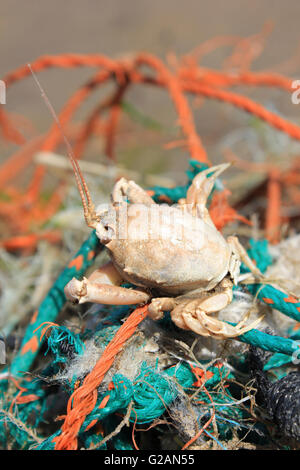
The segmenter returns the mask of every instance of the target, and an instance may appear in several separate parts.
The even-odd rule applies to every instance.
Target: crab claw
[[[82,297],[86,296],[87,292],[87,289],[84,281],[79,281],[78,279],[74,278],[65,286],[64,291],[65,294],[67,299],[73,302],[79,302]]]
[[[215,166],[209,168],[203,171],[196,175],[190,187],[187,192],[187,196],[186,200],[187,204],[196,204],[205,206],[208,197],[212,190],[216,180],[232,163],[226,163]]]
[[[82,281],[73,278],[65,287],[64,291],[67,298],[74,302],[83,303],[88,302],[111,305],[121,305],[144,304],[149,300],[150,296],[147,292],[140,290],[130,289],[113,285],[97,282],[92,282],[84,277]]]

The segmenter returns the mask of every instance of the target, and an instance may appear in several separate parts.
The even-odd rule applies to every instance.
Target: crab
[[[108,207],[95,209],[78,165],[73,160],[73,166],[82,198],[86,222],[90,227],[94,228],[101,243],[105,245],[110,257],[110,262],[99,268],[88,277],[81,280],[74,278],[65,286],[65,295],[70,301],[81,303],[88,302],[117,305],[139,305],[148,304],[148,315],[155,321],[161,319],[165,312],[169,311],[173,322],[181,329],[190,330],[199,335],[223,339],[236,337],[255,327],[261,319],[256,320],[247,326],[245,318],[235,326],[218,319],[215,314],[231,303],[233,296],[233,286],[239,280],[241,260],[257,279],[264,277],[251,260],[236,236],[229,236],[226,240],[216,228],[210,217],[206,204],[216,180],[230,164],[223,164],[208,168],[196,175],[189,188],[185,199],[181,199],[176,206],[168,206],[167,217],[158,215],[154,221],[149,215],[154,213],[161,204],[156,204],[149,194],[133,181],[122,178],[115,184]],[[126,282],[131,283],[135,288],[121,287]],[[120,235],[120,226],[126,232]],[[162,236],[155,237],[158,230]]]

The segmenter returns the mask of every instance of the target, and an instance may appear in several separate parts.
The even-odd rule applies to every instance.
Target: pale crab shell
[[[106,244],[113,263],[124,279],[138,286],[155,289],[162,294],[174,294],[179,295],[196,289],[206,291],[213,289],[228,273],[231,254],[230,248],[226,241],[209,219],[209,223],[204,219],[185,213],[177,207],[169,206],[170,216],[168,220],[161,219],[158,224],[148,219],[145,225],[145,214],[139,204],[126,205],[128,217],[126,236],[121,239],[115,237]],[[110,221],[105,226],[116,230],[115,224]],[[161,235],[160,239],[155,238],[158,227]],[[111,210],[115,211],[115,207],[111,206]]]

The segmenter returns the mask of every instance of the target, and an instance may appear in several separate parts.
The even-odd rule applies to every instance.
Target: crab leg
[[[210,336],[209,332],[206,328],[202,326],[195,314],[197,306],[202,301],[198,300],[194,300],[182,303],[175,308],[171,313],[171,317],[173,322],[175,323],[177,327],[187,330],[191,330],[198,334],[202,336]]]
[[[263,317],[258,318],[248,326],[245,326],[246,318],[237,325],[233,326],[215,318],[210,317],[209,314],[223,310],[232,300],[232,287],[226,278],[222,281],[223,286],[223,290],[203,299],[197,299],[179,304],[171,313],[172,319],[177,326],[184,329],[189,329],[202,336],[210,336],[219,339],[233,338],[245,333],[256,326],[261,321]]]
[[[214,318],[210,318],[205,312],[201,310],[197,310],[196,314],[200,322],[208,331],[210,336],[220,339],[233,338],[239,336],[256,327],[260,323],[263,318],[263,316],[257,319],[247,326],[242,326],[244,325],[244,321],[234,326]]]
[[[119,286],[123,281],[120,275],[111,262],[93,272],[89,278],[84,278],[81,281],[74,278],[66,285],[64,291],[67,298],[74,302],[82,303],[89,302],[113,305],[122,305],[141,304],[145,303],[149,300],[150,296],[149,294],[140,290],[124,288]]]
[[[214,225],[210,218],[209,213],[206,207],[206,203],[209,196],[212,190],[216,180],[220,174],[224,172],[231,164],[230,163],[226,163],[209,168],[201,172],[193,179],[192,183],[187,192],[186,199],[179,200],[179,204],[187,207],[188,211],[195,216],[200,217],[210,224],[214,226]]]
[[[164,311],[170,311],[174,309],[176,305],[174,298],[167,297],[165,297],[160,298],[156,298],[152,299],[150,304],[148,308],[148,314],[154,321],[161,319]]]
[[[231,236],[227,238],[227,243],[231,246],[232,250],[233,253],[237,255],[256,277],[260,279],[264,278],[264,277],[260,270],[258,269],[250,258],[243,246],[240,243],[237,237],[233,236]]]
[[[208,197],[212,190],[216,180],[222,172],[223,173],[231,164],[227,163],[211,167],[197,174],[187,192],[186,203],[189,204],[199,204],[205,207]],[[211,174],[212,172],[212,176],[206,176]]]
[[[90,276],[88,278],[89,281],[98,283],[102,283],[116,286],[122,284],[123,280],[121,276],[111,261],[109,261],[109,262],[92,272]]]
[[[190,329],[196,333],[205,336],[211,336],[222,331],[226,325],[220,320],[214,318],[210,318],[207,314],[219,311],[226,307],[232,301],[232,291],[231,287],[226,287],[223,292],[217,293],[210,296],[205,299],[197,299],[189,302],[182,306],[180,305],[171,312],[171,317],[175,324],[181,328]]]

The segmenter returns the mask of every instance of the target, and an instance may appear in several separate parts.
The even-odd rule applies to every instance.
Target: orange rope
[[[29,394],[25,396],[21,395],[29,389],[26,388],[21,386],[17,380],[12,376],[8,374],[7,379],[12,381],[17,389],[19,389],[19,390],[18,394],[14,397],[11,403],[9,408],[9,412],[11,413],[15,404],[22,404],[27,403],[38,400],[40,397],[38,396],[33,394]]]
[[[241,85],[277,87],[290,92],[292,80],[279,74],[267,72],[254,72],[249,69],[250,64],[261,53],[266,36],[269,32],[271,26],[266,24],[260,33],[246,38],[235,36],[226,36],[212,39],[201,45],[198,49],[178,60],[174,57],[166,65],[158,58],[150,54],[142,53],[122,59],[115,60],[100,54],[67,54],[54,56],[46,55],[38,58],[32,65],[34,72],[40,72],[51,67],[67,68],[78,67],[93,67],[98,69],[91,79],[73,94],[58,116],[63,128],[69,128],[75,113],[95,88],[114,79],[118,86],[114,94],[102,104],[96,106],[87,123],[81,127],[81,132],[76,134],[76,155],[81,156],[88,139],[100,130],[106,140],[105,151],[110,158],[115,159],[115,137],[121,114],[121,102],[127,86],[138,82],[163,87],[168,91],[174,103],[185,140],[180,143],[188,150],[191,158],[205,162],[209,162],[203,145],[196,128],[191,107],[185,94],[193,94],[201,98],[217,99],[244,110],[256,116],[295,139],[300,140],[300,127],[284,119],[247,97],[223,88]],[[63,195],[63,190],[51,201],[52,210],[44,211],[44,219],[42,215],[43,209],[39,202],[40,192],[45,173],[45,166],[37,165],[27,192],[12,197],[10,202],[4,201],[0,205],[0,211],[15,230],[22,234],[45,221],[58,207]],[[0,167],[0,186],[4,185],[11,180],[31,162],[36,147],[33,140]],[[225,45],[233,46],[233,53],[227,61],[226,69],[216,70],[199,66],[196,61],[216,48]],[[25,140],[8,115],[0,108],[0,125],[6,139],[21,143]],[[54,151],[61,140],[61,134],[54,124],[47,134],[40,149],[47,151]],[[31,74],[28,66],[23,66],[3,77],[7,87]],[[99,127],[99,114],[104,109],[108,109],[108,117],[105,126],[102,121]],[[240,217],[227,206],[227,219]],[[290,199],[296,201],[295,192],[292,187],[286,192],[292,195]],[[146,75],[143,70],[145,66],[154,71],[153,75]],[[220,226],[227,221],[219,221]]]
[[[158,73],[164,84],[168,89],[173,100],[179,117],[179,121],[183,131],[187,138],[189,151],[192,158],[204,162],[209,162],[207,155],[200,138],[196,130],[193,117],[187,100],[183,92],[180,82],[167,68],[159,59],[152,55],[144,53],[139,55],[136,60],[137,65],[147,65],[155,69]]]
[[[218,230],[222,230],[224,226],[233,221],[238,220],[248,225],[253,225],[250,221],[241,215],[234,209],[229,205],[228,198],[230,194],[230,191],[226,189],[226,190],[219,192],[215,192],[212,199],[209,209],[209,213],[212,220],[214,224]]]
[[[80,88],[73,94],[60,113],[58,117],[63,128],[68,124],[79,107],[89,96],[96,86],[105,83],[109,79],[110,75],[110,71],[105,70],[99,72],[90,80]],[[51,128],[46,137],[42,147],[42,151],[54,151],[61,139],[61,133],[58,128],[56,124],[53,124]]]
[[[41,72],[42,70],[54,67],[62,68],[87,67],[102,67],[118,73],[119,66],[118,62],[103,55],[97,54],[64,54],[60,55],[43,55],[33,62],[32,67],[35,73]],[[3,79],[5,82],[7,87],[18,81],[30,76],[31,72],[26,64],[6,75]]]
[[[246,97],[226,90],[218,89],[192,82],[185,82],[183,85],[184,90],[201,95],[206,97],[215,99],[229,103],[241,109],[258,117],[279,130],[283,131],[291,137],[297,140],[300,140],[300,127],[282,118],[278,115],[268,110],[261,105]]]
[[[134,310],[117,332],[113,339],[108,345],[92,371],[86,376],[81,386],[74,391],[69,400],[67,408],[67,415],[61,429],[62,433],[56,439],[55,450],[73,450],[77,449],[77,435],[86,417],[94,408],[97,401],[97,389],[113,363],[117,354],[121,351],[125,343],[134,333],[138,325],[144,320],[147,315],[147,305]]]
[[[6,249],[7,251],[26,250],[26,254],[27,253],[31,252],[30,248],[36,245],[39,240],[47,240],[48,242],[55,243],[61,241],[61,233],[57,231],[54,230],[41,233],[25,235],[22,235],[5,239],[0,241],[0,246]]]
[[[25,143],[25,139],[22,135],[15,127],[12,123],[7,113],[6,114],[2,108],[0,108],[0,119],[1,129],[3,136],[6,140],[14,142],[16,144],[21,145]]]
[[[34,154],[38,149],[42,143],[43,137],[39,136],[34,138],[22,146],[20,150],[19,150],[7,159],[0,167],[0,187],[3,187],[3,185],[10,181],[32,161]]]

